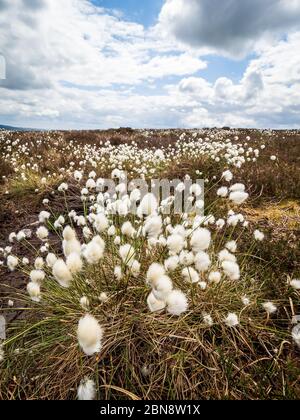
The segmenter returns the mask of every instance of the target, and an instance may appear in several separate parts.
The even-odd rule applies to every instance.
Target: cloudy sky
[[[6,79],[0,79],[0,124],[5,124],[39,128],[101,128],[125,126],[138,127],[196,127],[219,126],[274,128],[300,128],[300,0],[0,0],[0,77],[6,62]]]

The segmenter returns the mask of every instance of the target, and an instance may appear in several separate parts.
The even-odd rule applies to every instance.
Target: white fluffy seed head
[[[193,264],[194,260],[194,254],[191,252],[186,251],[182,251],[179,256],[179,260],[181,265],[185,266],[189,266]]]
[[[63,236],[64,240],[68,241],[72,240],[76,238],[76,233],[70,226],[66,226],[63,231]]]
[[[208,249],[210,245],[211,239],[211,234],[209,230],[204,228],[197,228],[192,235],[191,240],[191,246],[194,253],[198,253],[200,251],[204,251]]]
[[[74,274],[81,272],[83,267],[83,263],[81,257],[76,253],[72,253],[67,257],[66,264],[71,273]]]
[[[167,311],[172,315],[179,316],[183,313],[187,311],[188,307],[188,303],[186,295],[181,291],[179,290],[173,290],[167,297],[166,301],[167,307]]]
[[[44,265],[44,261],[42,257],[37,257],[35,260],[34,265],[35,269],[40,270],[42,269]]]
[[[221,273],[217,271],[214,271],[210,273],[208,277],[209,282],[217,284],[220,283],[221,279]]]
[[[164,275],[165,275],[165,271],[164,267],[160,264],[156,263],[152,263],[147,272],[146,279],[148,284],[153,285],[156,280],[157,280]]]
[[[166,307],[166,303],[157,299],[156,298],[152,292],[151,292],[148,297],[147,299],[147,303],[150,311],[153,312],[159,311],[164,309]]]
[[[201,251],[197,253],[194,260],[197,271],[201,273],[206,272],[209,268],[211,264],[211,261],[209,255],[203,251]]]
[[[295,279],[290,282],[290,286],[296,290],[300,290],[300,279]]]
[[[120,266],[116,266],[114,270],[114,276],[115,276],[117,280],[121,280],[123,276],[122,274],[122,270]]]
[[[243,191],[233,191],[235,192],[231,192],[229,196],[230,201],[237,205],[241,205],[243,203],[248,199],[249,195],[249,194]]]
[[[240,278],[240,270],[238,265],[236,262],[228,261],[223,261],[222,264],[222,268],[226,276],[229,277],[230,280],[239,280]]]
[[[83,255],[86,260],[89,264],[94,265],[98,263],[103,256],[104,254],[105,244],[103,240],[98,236],[96,236],[88,243],[83,251]]]
[[[137,215],[141,218],[144,216],[148,216],[157,212],[158,207],[158,203],[156,197],[151,193],[147,193],[143,198],[137,210]]]
[[[79,320],[77,331],[77,335],[79,344],[82,349],[86,355],[90,356],[96,353],[100,352],[102,346],[103,330],[97,320],[91,315],[87,314]]]
[[[131,222],[128,221],[124,223],[121,228],[121,231],[123,235],[129,237],[129,238],[133,238],[135,233],[135,230],[131,223]]]
[[[235,192],[237,191],[244,192],[246,188],[245,189],[245,185],[240,183],[237,183],[233,185],[230,188],[230,192]]]
[[[107,230],[109,226],[109,224],[108,220],[104,214],[102,213],[100,213],[96,215],[94,219],[94,225],[97,231],[97,232],[101,233]]]
[[[70,286],[72,279],[72,275],[66,264],[62,259],[58,259],[53,266],[52,272],[54,277],[62,287],[66,288],[70,287]]]
[[[232,254],[226,249],[223,250],[218,253],[218,258],[219,262],[227,261],[236,262],[236,257]]]
[[[263,307],[268,314],[272,314],[276,312],[277,311],[277,307],[271,302],[267,302],[261,305],[263,306]]]
[[[171,256],[167,259],[165,260],[164,265],[165,269],[170,272],[175,271],[179,264],[179,258],[176,254],[175,256]]]
[[[57,260],[57,258],[55,254],[51,253],[49,253],[46,258],[46,263],[49,268],[52,268],[55,263]]]
[[[45,272],[41,270],[32,270],[30,273],[30,278],[31,282],[39,284],[41,284],[45,278]]]
[[[27,291],[32,301],[36,302],[40,302],[41,298],[40,286],[38,283],[34,282],[29,282],[27,285]]]
[[[232,240],[233,241],[230,241],[226,243],[226,247],[230,252],[235,253],[237,250],[237,245],[236,241]]]
[[[264,237],[264,234],[258,230],[255,230],[254,232],[254,236],[255,240],[259,241],[263,241]]]
[[[225,320],[225,324],[229,327],[234,327],[238,325],[239,325],[239,321],[238,316],[234,313],[229,313]]]
[[[188,282],[194,283],[198,283],[200,279],[199,276],[199,275],[196,270],[191,267],[185,267],[182,271],[182,275],[185,281]]]
[[[161,234],[162,228],[162,220],[161,216],[155,216],[157,215],[153,216],[150,216],[146,219],[143,230],[144,234],[150,238],[155,238],[155,239]]]
[[[7,258],[7,265],[10,271],[14,271],[16,268],[19,262],[18,258],[12,255],[9,255]]]
[[[77,392],[77,396],[78,400],[86,401],[90,400],[94,400],[96,396],[96,390],[95,383],[93,380],[87,379],[83,379],[85,380],[82,380],[78,388]]]
[[[41,226],[37,229],[36,233],[37,237],[41,240],[43,240],[47,239],[47,238],[49,234],[49,233],[46,227],[42,226]]]
[[[180,253],[184,247],[185,243],[185,241],[183,237],[181,235],[177,234],[173,234],[167,238],[167,246],[171,255],[176,255]]]
[[[153,290],[152,291],[154,295],[157,300],[165,300],[168,295],[172,290],[173,289],[173,285],[171,280],[167,275],[163,275],[157,279],[153,282],[152,283]]]
[[[81,297],[80,302],[81,307],[85,310],[87,311],[89,308],[89,301],[87,297],[86,296],[82,296],[84,297]]]
[[[227,197],[228,193],[228,188],[226,187],[222,187],[217,190],[217,194],[218,196],[223,198]]]
[[[81,250],[81,245],[77,238],[73,238],[75,239],[65,240],[63,242],[63,250],[65,257],[68,257],[70,254],[75,253],[79,254],[80,256]]]
[[[135,257],[135,251],[132,245],[128,244],[124,244],[126,245],[121,246],[119,252],[120,255],[123,262],[127,264],[130,264]]]

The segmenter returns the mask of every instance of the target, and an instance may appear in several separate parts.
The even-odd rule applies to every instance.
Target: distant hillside
[[[41,131],[43,130],[39,130],[31,128],[15,127],[11,126],[3,125],[0,124],[0,130],[18,131]]]

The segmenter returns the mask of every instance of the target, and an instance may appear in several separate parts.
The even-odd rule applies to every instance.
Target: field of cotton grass
[[[0,132],[0,295],[2,334],[0,341],[0,399],[159,399],[298,399],[300,395],[300,301],[299,227],[300,215],[300,133],[296,131],[220,130],[141,130],[121,129],[102,132],[50,132],[34,133]],[[126,190],[125,175],[131,179],[143,179],[150,185],[153,179],[179,179],[179,183],[167,200],[160,201],[150,192],[143,197],[139,188],[131,182],[131,191]],[[194,210],[175,214],[174,196],[185,189],[185,181],[191,181],[186,195]],[[114,180],[118,188],[113,198],[102,188],[106,178]],[[195,183],[198,178],[203,180],[204,188]],[[203,208],[204,215],[195,211]]]

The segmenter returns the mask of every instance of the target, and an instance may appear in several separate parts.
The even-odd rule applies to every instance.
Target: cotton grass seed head
[[[86,379],[82,380],[78,388],[77,392],[77,396],[78,400],[85,401],[94,400],[96,397],[96,388],[95,383],[93,380],[85,378]]]
[[[188,301],[186,296],[182,291],[178,290],[173,290],[167,297],[166,301],[167,307],[167,312],[172,315],[177,316],[179,316],[183,313],[187,311],[188,307]]]
[[[79,344],[81,348],[87,356],[92,356],[92,355],[101,351],[102,346],[103,330],[98,321],[92,315],[88,314],[79,320],[77,331],[77,335]]]

